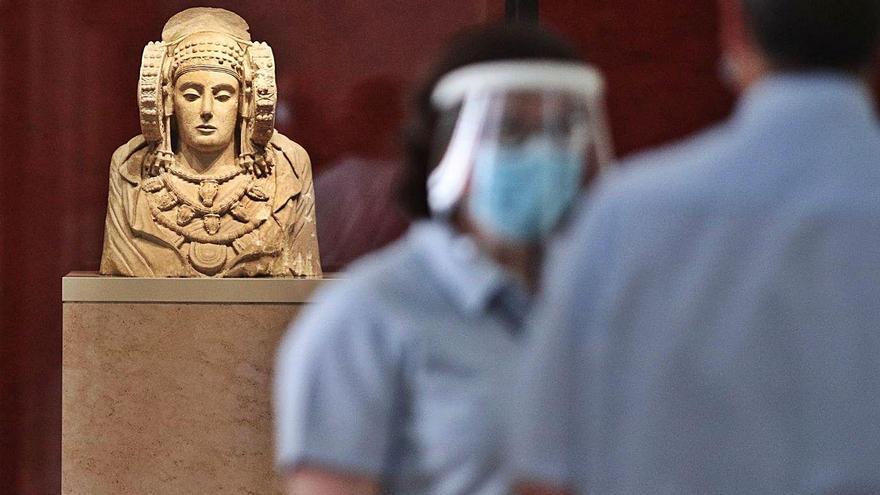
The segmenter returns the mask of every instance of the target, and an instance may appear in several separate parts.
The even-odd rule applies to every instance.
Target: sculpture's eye
[[[215,99],[220,102],[226,102],[230,100],[232,96],[227,93],[219,93],[221,94],[216,95]]]
[[[193,92],[187,92],[183,94],[183,98],[187,101],[189,102],[193,102],[199,99],[200,97],[201,96],[197,93]]]

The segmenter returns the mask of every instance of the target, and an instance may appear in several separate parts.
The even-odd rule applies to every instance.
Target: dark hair
[[[438,142],[447,142],[451,129],[441,130],[438,113],[431,104],[430,98],[435,86],[444,75],[458,68],[477,63],[499,60],[538,59],[575,61],[581,60],[575,49],[555,35],[537,27],[522,25],[490,25],[465,30],[456,35],[447,46],[444,54],[435,65],[414,96],[411,113],[404,128],[404,143],[406,158],[406,165],[399,190],[401,206],[411,218],[422,218],[430,216],[427,198],[427,178],[441,157],[435,152]]]
[[[773,65],[782,70],[827,69],[854,72],[864,69],[871,64],[876,53],[880,31],[880,0],[742,0],[748,24],[760,47]]]

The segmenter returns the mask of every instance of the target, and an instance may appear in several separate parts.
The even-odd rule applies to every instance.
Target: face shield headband
[[[497,127],[517,125],[516,119],[506,125],[499,116],[499,101],[507,100],[508,106],[516,102],[516,95],[526,94],[535,95],[546,103],[561,99],[560,95],[586,109],[584,125],[570,132],[570,141],[577,141],[585,149],[589,146],[600,168],[608,165],[612,159],[612,149],[603,106],[604,84],[600,73],[585,64],[541,61],[507,61],[482,63],[464,67],[448,74],[439,81],[432,94],[432,104],[440,113],[457,111],[457,116],[449,142],[439,163],[428,179],[428,203],[434,214],[446,215],[460,202],[472,173],[474,158],[486,140],[501,139]],[[496,130],[494,135],[486,130]]]

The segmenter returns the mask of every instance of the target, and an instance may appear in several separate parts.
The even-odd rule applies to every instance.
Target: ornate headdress
[[[272,50],[266,43],[252,42],[247,23],[239,16],[225,9],[199,7],[188,9],[173,16],[164,27],[161,41],[148,43],[143,53],[138,90],[138,100],[142,133],[151,146],[151,169],[157,170],[173,163],[174,157],[171,145],[170,124],[173,113],[172,94],[174,82],[180,75],[197,70],[209,70],[227,73],[237,78],[241,85],[239,113],[241,119],[240,154],[239,159],[242,166],[249,169],[258,161],[264,170],[270,166],[270,156],[264,151],[274,131],[275,109],[277,94]]]

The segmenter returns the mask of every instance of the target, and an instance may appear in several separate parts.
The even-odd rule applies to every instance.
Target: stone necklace
[[[167,170],[174,175],[188,182],[199,185],[199,198],[202,204],[206,207],[211,208],[218,192],[220,185],[236,177],[245,171],[241,168],[219,176],[203,176],[191,173],[176,166],[171,166]]]
[[[176,222],[170,223],[156,211],[154,216],[160,223],[186,237],[196,235],[191,232],[187,234],[177,229],[187,226],[194,217],[202,217],[208,237],[204,239],[197,235],[201,242],[228,242],[252,230],[256,227],[246,210],[243,199],[246,194],[251,200],[262,202],[268,201],[269,197],[255,181],[253,177],[240,185],[221,203],[215,204],[219,186],[246,172],[242,169],[215,176],[201,176],[184,170],[176,166],[172,166],[160,175],[146,180],[142,186],[147,192],[158,194],[154,198],[156,207],[161,211],[167,211],[177,206]],[[215,237],[220,228],[220,218],[228,213],[237,220],[246,224],[228,235],[221,238]],[[169,175],[177,177],[184,181],[197,185],[199,189],[199,197],[198,201],[189,197],[179,189]]]

